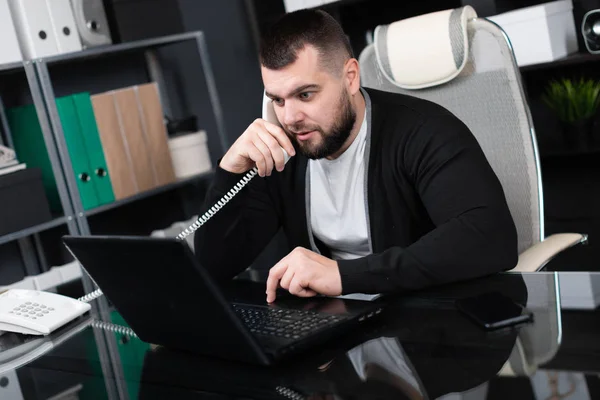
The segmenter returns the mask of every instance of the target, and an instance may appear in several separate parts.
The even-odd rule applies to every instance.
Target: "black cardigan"
[[[441,106],[415,97],[366,89],[371,104],[369,126],[370,130],[367,179],[368,225],[373,254],[353,260],[338,260],[344,293],[377,293],[416,289],[485,275],[513,268],[518,258],[516,229],[507,205],[502,187],[473,135],[461,121]],[[281,227],[291,246],[311,249],[306,209],[306,174],[308,159],[299,154],[289,160],[281,174],[276,171],[268,178],[256,177],[210,220],[195,233],[195,251],[199,260],[218,279],[230,279],[250,265]],[[201,213],[207,210],[236,184],[243,175],[234,174],[217,167]],[[327,256],[327,248],[317,242],[318,249]]]

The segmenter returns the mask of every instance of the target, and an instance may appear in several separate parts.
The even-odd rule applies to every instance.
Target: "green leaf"
[[[559,81],[553,80],[548,84],[545,93],[543,93],[541,99],[550,109],[554,111],[560,120],[569,123],[574,123],[594,116],[600,106],[600,81],[580,78],[579,80],[563,79]]]

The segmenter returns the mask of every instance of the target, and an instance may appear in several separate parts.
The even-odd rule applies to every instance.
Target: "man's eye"
[[[272,99],[273,103],[278,106],[283,106],[284,103],[282,99]]]
[[[303,100],[307,100],[311,98],[313,93],[311,92],[304,92],[299,95],[299,97]]]

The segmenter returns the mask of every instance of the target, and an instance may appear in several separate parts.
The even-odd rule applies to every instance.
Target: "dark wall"
[[[328,12],[339,22],[348,36],[356,56],[358,56],[360,52],[366,45],[366,33],[375,29],[377,25],[390,23],[400,19],[445,9],[460,7],[462,0],[438,0],[416,1],[381,0],[344,0],[333,3],[326,4],[318,8]],[[272,22],[285,13],[283,0],[248,0],[254,9],[258,31],[263,33]]]
[[[203,0],[178,0],[179,5],[182,15],[184,27],[188,31],[200,30],[204,32],[223,111],[229,143],[233,142],[255,118],[260,117],[263,86],[261,78],[259,64],[251,27],[244,1],[238,0],[219,1]],[[202,103],[201,93],[193,93],[188,100],[192,103]],[[184,76],[185,80],[192,83],[200,77],[193,75]]]

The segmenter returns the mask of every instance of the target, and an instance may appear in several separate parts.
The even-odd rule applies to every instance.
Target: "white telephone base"
[[[91,305],[59,294],[23,289],[10,289],[0,293],[0,331],[6,331],[34,335],[47,335],[91,309]]]

